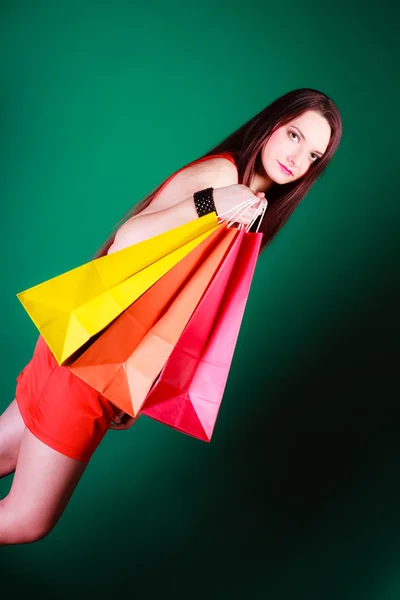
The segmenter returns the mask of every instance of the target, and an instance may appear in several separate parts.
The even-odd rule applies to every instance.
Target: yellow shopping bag
[[[217,214],[213,212],[152,238],[89,262],[17,294],[17,296],[51,350],[58,364],[62,364],[91,338],[109,324],[176,264],[211,234],[218,226]]]

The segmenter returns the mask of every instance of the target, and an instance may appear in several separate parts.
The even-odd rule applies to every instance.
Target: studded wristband
[[[212,212],[214,212],[217,214],[216,208],[213,199],[213,187],[209,187],[194,193],[194,203],[199,217],[203,216]]]

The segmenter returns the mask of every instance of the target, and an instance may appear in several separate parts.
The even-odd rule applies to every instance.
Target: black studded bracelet
[[[201,217],[212,212],[217,213],[213,198],[213,187],[209,187],[194,193],[194,203],[199,217]]]

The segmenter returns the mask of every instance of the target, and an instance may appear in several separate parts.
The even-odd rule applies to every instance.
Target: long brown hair
[[[329,123],[331,130],[331,136],[326,150],[323,156],[312,163],[303,177],[292,183],[271,186],[267,193],[268,207],[259,230],[264,234],[260,252],[262,253],[285,223],[316,180],[327,167],[339,145],[342,133],[342,120],[338,109],[334,102],[323,93],[311,88],[301,88],[289,92],[279,97],[251,119],[200,158],[233,151],[238,171],[238,182],[248,186],[260,166],[261,150],[272,132],[308,110],[314,110],[323,116]],[[117,227],[125,221],[148,206],[165,182],[162,183],[140,201],[123,217]],[[96,258],[105,255],[114,240],[116,230],[95,255]]]

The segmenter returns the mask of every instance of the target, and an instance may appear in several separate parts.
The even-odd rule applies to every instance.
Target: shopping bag
[[[97,340],[70,365],[70,370],[87,383],[103,394],[112,377],[125,377],[124,364],[135,349],[165,312],[179,292],[221,237],[226,224],[220,226],[146,291],[107,328],[102,333]]]
[[[150,391],[140,412],[179,431],[204,441],[211,440],[226,384],[256,264],[263,235],[262,233],[246,233],[242,230],[231,249],[229,254],[196,309],[154,385]]]
[[[179,290],[171,300],[171,292],[167,287],[175,274],[170,271],[109,326],[102,334],[69,368],[72,372],[126,413],[134,417],[138,414],[145,398],[161,370],[204,293],[222,262],[239,231],[222,226],[190,254],[196,256],[189,273]],[[187,256],[185,260],[187,264],[193,257]],[[175,266],[177,272],[182,265]]]
[[[62,364],[95,335],[100,332],[170,269],[195,248],[219,226],[214,212],[166,232],[108,255],[96,259],[17,294],[17,296],[42,335],[58,363]]]

